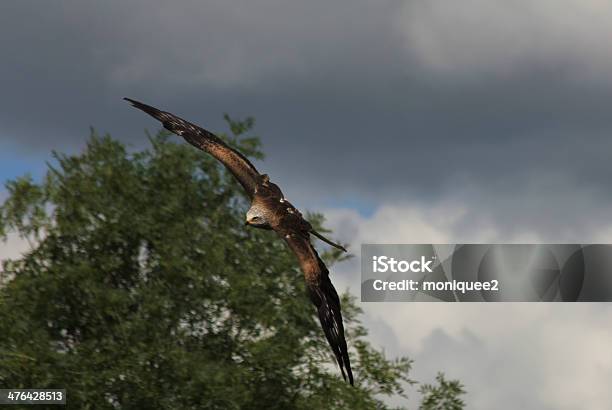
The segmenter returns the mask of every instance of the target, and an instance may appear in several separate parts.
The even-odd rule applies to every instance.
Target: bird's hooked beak
[[[246,221],[245,219],[244,226],[249,226],[250,225],[250,221],[247,219]]]

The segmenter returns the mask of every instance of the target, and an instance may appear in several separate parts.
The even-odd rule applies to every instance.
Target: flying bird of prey
[[[271,182],[268,176],[260,173],[246,157],[226,144],[219,138],[207,130],[186,121],[172,114],[131,99],[125,98],[132,105],[159,120],[166,129],[182,137],[190,144],[210,154],[222,163],[234,176],[242,186],[251,200],[251,205],[246,214],[246,225],[257,228],[273,230],[284,239],[297,258],[304,274],[310,299],[317,309],[321,325],[338,363],[344,379],[349,381],[353,386],[353,377],[345,337],[339,297],[329,277],[329,271],[309,240],[311,234],[331,245],[346,252],[344,248],[321,235],[312,226],[292,204],[284,198],[283,193],[277,185]]]

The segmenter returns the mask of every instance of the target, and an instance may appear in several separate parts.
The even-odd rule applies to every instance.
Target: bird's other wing
[[[308,292],[311,300],[317,309],[320,322],[328,342],[332,349],[345,381],[348,377],[349,384],[354,385],[347,345],[345,337],[339,297],[329,277],[329,271],[310,242],[307,235],[295,233],[284,236],[285,241],[296,255],[305,276]]]
[[[182,137],[192,145],[209,153],[222,163],[231,172],[244,188],[248,195],[252,198],[258,183],[261,177],[259,173],[250,161],[243,155],[230,147],[214,134],[171,113],[162,111],[156,108],[128,98],[123,98],[135,107],[147,113],[160,121],[165,128],[174,133]]]

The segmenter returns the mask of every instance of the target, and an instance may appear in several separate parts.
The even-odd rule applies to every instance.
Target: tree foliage
[[[439,373],[436,378],[437,385],[427,384],[422,385],[420,390],[423,395],[423,397],[420,410],[460,410],[464,408],[465,404],[461,398],[461,396],[466,393],[461,383],[455,380],[448,381],[442,373]]]
[[[10,196],[0,207],[0,237],[13,230],[31,242],[31,249],[19,259],[3,262],[0,271],[0,386],[7,388],[67,388],[69,408],[178,409],[386,409],[385,396],[403,395],[412,361],[406,358],[389,360],[367,342],[367,330],[357,321],[360,311],[351,296],[343,295],[343,307],[357,384],[354,389],[342,381],[306,294],[304,282],[293,255],[274,234],[242,227],[247,203],[239,185],[217,161],[186,144],[176,143],[165,131],[150,137],[150,148],[134,153],[109,136],[97,136],[93,131],[86,148],[79,156],[54,153],[55,161],[39,184],[27,176],[5,184]],[[258,138],[244,138],[254,121],[227,121],[233,134],[225,139],[248,156],[262,158]],[[323,255],[329,264],[339,259],[339,254],[330,251]]]

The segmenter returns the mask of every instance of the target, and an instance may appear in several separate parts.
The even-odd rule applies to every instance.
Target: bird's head
[[[271,228],[269,222],[266,217],[264,212],[260,211],[262,210],[257,207],[253,206],[246,212],[246,218],[245,225],[251,226],[256,228],[269,229]]]

